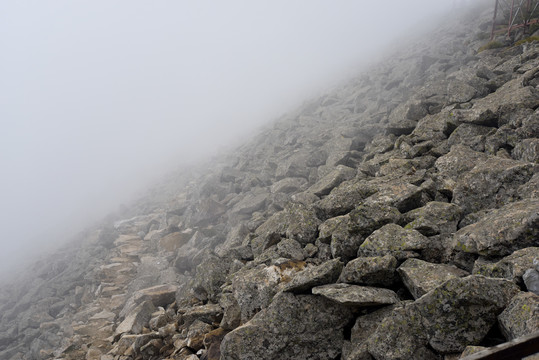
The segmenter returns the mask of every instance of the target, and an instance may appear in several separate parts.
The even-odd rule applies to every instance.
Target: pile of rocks
[[[488,26],[492,13],[482,11],[445,25],[430,33],[431,39],[415,43],[358,78],[283,117],[239,150],[216,161],[164,202],[150,206],[148,198],[140,201],[135,215],[90,231],[53,261],[40,267],[32,282],[12,286],[1,299],[0,359],[212,359],[455,359],[483,348],[539,331],[539,301],[533,263],[539,252],[539,43],[475,52],[482,44],[477,33]]]

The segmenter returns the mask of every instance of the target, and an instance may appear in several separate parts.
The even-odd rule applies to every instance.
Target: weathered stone
[[[428,203],[423,207],[411,211],[405,214],[404,218],[409,221],[405,228],[412,228],[427,236],[430,236],[438,234],[449,234],[457,231],[457,227],[462,215],[462,211],[458,205],[434,201]]]
[[[363,203],[365,205],[378,205],[395,207],[401,212],[407,212],[420,206],[421,199],[423,190],[419,187],[405,182],[388,182],[390,183],[381,184],[378,188],[378,192],[368,197]]]
[[[190,232],[175,232],[164,236],[164,237],[159,240],[159,245],[163,250],[172,252],[177,250],[188,242],[192,235]]]
[[[204,345],[203,341],[206,334],[213,330],[212,326],[204,322],[196,320],[189,326],[187,333],[187,346],[195,351],[201,349]]]
[[[476,101],[471,109],[467,111],[461,111],[459,115],[463,117],[461,121],[484,125],[482,124],[496,125],[498,118],[519,108],[528,108],[535,109],[539,104],[539,97],[535,88],[528,86],[523,86],[521,79],[514,79],[506,83],[495,92],[487,96]]]
[[[365,199],[378,191],[378,187],[364,180],[352,179],[353,180],[346,181],[334,189],[323,199],[314,204],[318,216],[322,219],[326,219],[345,214],[352,210]]]
[[[343,331],[344,327],[352,318],[352,314],[347,308],[321,297],[309,295],[294,295],[290,293],[281,293],[274,300],[268,308],[258,314],[249,322],[237,328],[225,336],[221,345],[221,359],[226,360],[253,359],[270,360],[279,358],[283,359],[298,360],[308,359],[317,360],[328,360],[336,358],[341,352],[344,336]]]
[[[188,326],[196,320],[204,322],[208,324],[219,323],[223,316],[223,310],[220,305],[214,304],[205,304],[207,305],[196,306],[188,309],[182,314],[181,318],[183,326]]]
[[[260,265],[253,269],[236,273],[232,282],[233,292],[241,310],[241,318],[243,323],[252,318],[256,313],[270,304],[274,296],[278,291],[278,286],[285,278],[290,276],[285,266],[270,266]],[[298,262],[295,270],[299,271],[303,269],[305,263]]]
[[[539,331],[539,295],[527,292],[519,292],[511,301],[506,308],[498,317],[501,330],[507,340],[512,340],[519,337],[535,333]]]
[[[496,131],[492,127],[473,124],[462,124],[449,136],[448,141],[448,145],[451,147],[457,145],[466,146],[472,149],[472,150],[481,152],[485,151],[485,145],[487,141],[487,137]]]
[[[389,286],[393,284],[397,263],[397,259],[389,254],[385,256],[371,257],[360,257],[347,263],[339,278],[339,282],[353,284],[374,285]]]
[[[507,256],[516,250],[537,245],[537,239],[539,232],[539,214],[537,210],[539,207],[539,199],[532,199],[511,203],[499,209],[490,212],[479,221],[461,229],[454,236],[452,247],[455,254],[459,252],[493,257],[498,256]]]
[[[264,207],[268,200],[268,193],[263,190],[259,190],[259,191],[248,193],[237,203],[233,207],[230,211],[231,215],[250,215],[254,212],[260,210]]]
[[[303,178],[285,178],[275,183],[271,187],[271,193],[278,193],[280,192],[290,194],[288,193],[293,193],[297,192],[301,189],[307,184],[307,180]]]
[[[218,302],[218,296],[220,292],[220,287],[226,280],[230,266],[229,260],[222,259],[216,256],[211,256],[197,266],[194,286],[195,290],[200,291],[206,297],[214,302]]]
[[[417,231],[412,229],[405,229],[398,225],[394,224],[388,224],[375,231],[368,237],[364,241],[359,248],[358,252],[358,256],[378,256],[391,255],[395,257],[399,260],[406,259],[412,257],[418,257],[420,252],[429,245],[429,239]]]
[[[127,333],[139,334],[144,326],[148,324],[152,314],[155,310],[155,306],[153,304],[150,300],[146,300],[133,309],[126,317],[118,326],[115,331],[116,336]]]
[[[338,303],[348,306],[357,307],[364,307],[385,305],[397,303],[399,299],[396,293],[391,290],[387,289],[354,285],[340,283],[342,284],[333,284],[323,285],[312,288],[312,293],[315,295],[320,295]]]
[[[207,360],[220,360],[221,358],[220,346],[223,339],[227,332],[224,328],[218,328],[206,334],[203,342],[204,346],[207,350],[205,354],[204,354]]]
[[[531,139],[525,139],[518,143],[514,148],[512,152],[513,157],[518,160],[525,162],[539,163],[539,139],[535,138]]]
[[[422,141],[435,140],[439,141],[445,139],[458,127],[458,123],[453,115],[452,117],[450,112],[442,112],[436,115],[426,116],[420,120],[411,134],[411,138],[413,139],[414,143],[418,143]]]
[[[488,159],[488,157],[485,153],[474,151],[470,148],[466,146],[458,144],[451,147],[450,152],[436,160],[435,165],[436,169],[445,176],[452,177],[455,181],[463,174],[471,170],[478,164]]]
[[[400,212],[394,207],[376,203],[372,204],[364,204],[359,206],[352,211],[349,216],[349,233],[356,234],[358,233],[365,237],[369,236],[374,231],[387,224],[396,223],[400,220],[401,216]]]
[[[512,282],[505,280],[488,278],[473,275],[463,278],[452,278],[423,296],[410,305],[394,310],[392,314],[384,319],[368,341],[369,352],[376,358],[391,359],[416,358],[432,357],[432,353],[428,350],[428,346],[437,351],[445,354],[463,351],[466,346],[478,344],[482,340],[496,320],[496,316],[507,306],[513,296],[519,292],[518,287]]]
[[[341,272],[343,264],[339,259],[333,259],[320,265],[306,268],[296,273],[290,282],[283,287],[283,291],[302,292],[311,289],[312,287],[335,282]]]
[[[316,239],[320,221],[316,216],[313,210],[299,204],[292,204],[284,210],[275,214],[271,217],[263,224],[257,228],[255,233],[262,238],[263,243],[271,244],[275,238],[287,237],[296,240],[302,244],[313,243]],[[262,250],[270,246],[265,246]]]
[[[339,185],[344,181],[352,179],[357,174],[357,170],[351,168],[343,165],[338,165],[335,169],[326,175],[307,190],[318,196],[328,195],[332,189]]]
[[[430,263],[419,259],[407,259],[397,270],[402,279],[403,283],[416,300],[431,290],[437,287],[449,279],[457,277],[462,277],[468,275],[467,272],[451,265]]]
[[[518,250],[498,261],[493,263],[492,262],[482,261],[479,259],[474,263],[473,274],[476,274],[491,277],[504,278],[512,281],[518,284],[522,284],[522,277],[526,271],[533,266],[533,261],[535,258],[539,258],[539,247],[531,247]]]
[[[453,194],[453,202],[461,207],[466,214],[487,208],[498,208],[518,198],[517,190],[519,185],[523,184],[530,180],[534,172],[534,166],[530,163],[524,163],[497,157],[491,157],[486,161],[478,164],[458,181]]]
[[[239,326],[241,322],[241,310],[237,301],[233,294],[229,293],[223,293],[220,299],[219,304],[223,309],[223,316],[220,325],[220,327],[226,330],[232,330]]]

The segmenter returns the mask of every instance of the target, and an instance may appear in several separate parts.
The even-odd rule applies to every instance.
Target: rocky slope
[[[91,230],[47,260],[34,266],[24,280],[2,288],[0,295],[0,359],[190,359],[456,359],[476,350],[539,331],[539,296],[534,278],[539,278],[532,261],[539,256],[539,47],[538,41],[478,52],[493,9],[476,11],[435,29],[426,39],[413,44],[348,83],[284,116],[247,144],[196,174],[175,177],[126,212],[123,219],[111,219]]]

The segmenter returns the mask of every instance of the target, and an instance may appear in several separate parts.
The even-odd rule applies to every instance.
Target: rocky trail
[[[455,359],[539,331],[539,262],[539,210],[539,42],[506,43],[503,47],[478,52],[490,24],[492,9],[481,8],[442,25],[359,76],[277,120],[249,142],[192,173],[175,176],[126,211],[123,218],[109,219],[31,268],[20,280],[0,288],[0,359],[79,359],[96,360],[167,359],[187,360],[308,359],[378,360],[385,359]]]

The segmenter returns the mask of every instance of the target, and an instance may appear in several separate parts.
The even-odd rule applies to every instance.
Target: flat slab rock
[[[305,291],[313,287],[330,283],[335,282],[339,276],[343,267],[342,262],[338,259],[334,259],[317,266],[307,268],[296,273],[290,282],[284,286],[283,291],[298,292]]]
[[[440,285],[444,282],[452,278],[470,275],[465,271],[454,266],[445,264],[436,264],[417,259],[407,259],[397,270],[401,277],[404,284],[416,300],[417,299]]]
[[[365,307],[394,304],[400,301],[397,295],[394,291],[388,289],[372,287],[347,284],[330,284],[314,287],[312,290],[313,295],[320,295],[331,300],[344,305],[356,307]]]
[[[501,330],[507,340],[512,340],[523,336],[532,334],[539,331],[539,296],[530,292],[521,292],[513,298],[505,310],[500,314],[498,318]]]

